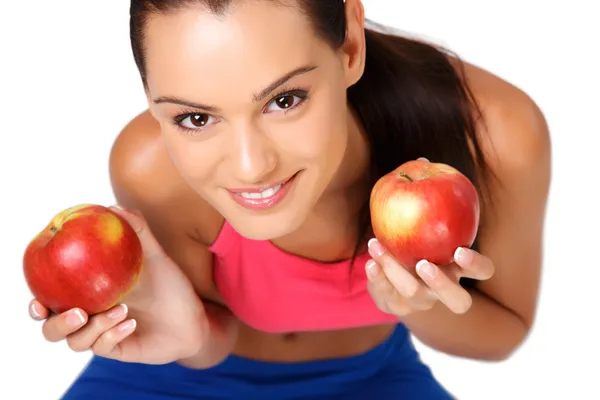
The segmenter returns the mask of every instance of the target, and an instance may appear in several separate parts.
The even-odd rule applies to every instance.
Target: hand
[[[65,339],[72,350],[80,352],[91,349],[97,355],[122,361],[155,364],[167,363],[197,354],[205,341],[208,330],[208,322],[204,308],[191,283],[179,268],[165,253],[151,232],[144,218],[138,213],[113,208],[113,210],[127,220],[137,233],[142,245],[144,256],[144,263],[139,283],[123,300],[123,304],[118,305],[107,311],[90,317],[82,309],[73,309],[58,315],[51,315],[48,309],[34,299],[30,304],[30,315],[37,320],[44,320],[42,328],[45,339],[53,343]]]
[[[423,311],[431,309],[437,301],[441,301],[449,309],[455,313],[460,314],[467,312],[471,307],[472,299],[468,291],[460,286],[459,279],[465,277],[480,280],[487,280],[494,274],[494,263],[488,258],[470,249],[462,248],[457,249],[454,256],[454,263],[441,268],[425,260],[421,260],[417,265],[415,274],[399,264],[383,247],[375,238],[369,242],[369,253],[373,259],[368,260],[365,267],[369,279],[368,291],[381,311],[402,317],[416,311]]]

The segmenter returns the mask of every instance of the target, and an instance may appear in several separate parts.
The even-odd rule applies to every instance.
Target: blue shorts
[[[400,323],[391,336],[372,350],[356,356],[338,359],[293,363],[262,362],[231,356],[217,366],[203,370],[190,369],[175,363],[164,365],[151,365],[124,363],[95,356],[64,395],[61,400],[165,400],[169,399],[236,400],[336,399],[353,400],[363,400],[373,397],[381,400],[392,399],[424,399],[433,400],[453,398],[436,380],[427,366],[422,363],[406,328]]]

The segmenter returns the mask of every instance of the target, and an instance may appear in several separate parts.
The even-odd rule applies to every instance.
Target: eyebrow
[[[253,95],[253,101],[257,102],[262,100],[275,90],[286,83],[293,78],[299,75],[305,74],[318,68],[314,65],[308,65],[297,68],[278,79],[269,85],[258,93]],[[153,99],[153,103],[156,104],[167,103],[180,105],[198,109],[210,112],[218,112],[218,107],[196,103],[179,98],[170,96],[164,96]]]

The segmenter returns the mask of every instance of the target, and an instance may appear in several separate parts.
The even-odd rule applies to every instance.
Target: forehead
[[[230,9],[222,16],[217,16],[201,8],[188,8],[172,14],[158,14],[151,17],[147,23],[145,40],[147,80],[152,95],[188,95],[193,98],[195,93],[234,92],[259,90],[282,74],[308,63],[315,63],[327,46],[315,36],[306,16],[293,6],[284,6],[266,1],[233,2]]]

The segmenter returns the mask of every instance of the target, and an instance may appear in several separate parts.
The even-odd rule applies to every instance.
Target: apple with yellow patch
[[[452,263],[456,247],[471,247],[477,235],[480,216],[480,206],[478,192],[470,180],[456,169],[446,164],[430,162],[422,159],[407,162],[380,178],[372,189],[370,200],[370,209],[373,229],[375,236],[380,242],[400,264],[408,268],[414,268],[420,260],[424,259],[442,266]]]
[[[143,255],[140,241],[136,233],[127,221],[107,207],[90,204],[83,204],[68,208],[58,213],[44,229],[28,244],[23,257],[23,268],[26,281],[34,297],[43,305],[58,314],[78,306],[90,315],[102,312],[117,304],[136,284],[142,268]]]

